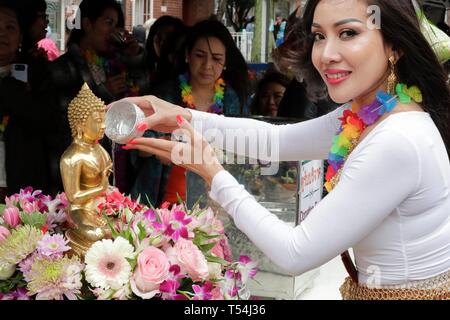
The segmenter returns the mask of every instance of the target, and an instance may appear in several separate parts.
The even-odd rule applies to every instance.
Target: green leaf
[[[192,208],[196,208],[200,203],[202,199],[203,201],[203,195],[201,195],[194,204]],[[202,212],[205,210],[201,211]]]
[[[229,264],[229,262],[225,260],[218,257],[217,257],[210,255],[205,255],[205,257],[208,262],[217,263],[222,264],[220,265],[225,265]]]
[[[204,240],[208,240],[217,238],[221,236],[220,234],[208,234],[201,230],[197,229],[194,231],[195,237]]]
[[[147,237],[147,233],[144,226],[143,227],[142,222],[139,222],[138,224],[139,234],[138,236],[140,241],[141,241]]]
[[[179,204],[181,204],[182,205],[185,212],[188,213],[188,211],[185,203],[182,199],[178,193],[177,192],[177,197]]]
[[[129,229],[125,230],[123,233],[123,237],[130,242],[131,245],[133,245],[133,240],[131,232]]]
[[[188,300],[192,300],[192,298],[194,295],[193,293],[186,291],[177,290],[177,293],[183,294]]]
[[[211,249],[215,247],[216,243],[209,243],[211,244],[200,245],[198,246],[202,252],[206,253],[210,251]]]
[[[201,234],[198,234],[194,237],[193,242],[194,244],[199,247],[203,245],[208,244],[209,240],[212,239],[219,237],[221,236],[219,235],[217,235],[205,236]]]
[[[110,229],[111,230],[113,239],[115,239],[121,235],[116,231],[114,227],[111,223],[108,216],[107,217],[106,213],[103,213],[103,215],[108,225],[108,226]]]
[[[155,207],[154,207],[149,199],[147,194],[145,195],[146,197],[147,202],[152,210],[156,211]]]
[[[20,212],[20,217],[22,222],[27,225],[33,226],[39,229],[40,229],[45,226],[47,219],[48,214],[43,214],[38,212],[34,212],[29,214],[24,212]]]
[[[7,293],[19,287],[26,287],[27,284],[23,277],[23,274],[19,271],[17,271],[13,276],[6,280],[0,281],[0,293]]]
[[[5,210],[7,206],[4,204],[0,204],[0,212],[3,216],[4,210]]]
[[[134,270],[137,264],[137,258],[126,258],[126,259],[129,263],[131,267],[131,270]]]

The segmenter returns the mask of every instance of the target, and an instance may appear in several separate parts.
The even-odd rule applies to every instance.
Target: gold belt
[[[371,288],[359,285],[349,277],[346,278],[340,289],[341,294],[344,300],[450,300],[450,271],[426,280],[415,281],[399,286],[393,286],[378,288]]]

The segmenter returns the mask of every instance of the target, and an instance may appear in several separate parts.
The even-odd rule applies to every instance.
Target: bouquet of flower
[[[171,300],[182,299],[199,300],[222,299],[241,299],[248,279],[253,278],[257,271],[256,264],[244,255],[236,262],[231,262],[231,253],[222,223],[210,208],[200,209],[198,205],[188,211],[183,203],[171,206],[167,203],[158,209],[146,207],[114,190],[98,200],[98,213],[107,216],[114,238],[95,242],[87,252],[83,262],[71,252],[63,233],[67,230],[66,213],[68,202],[64,194],[60,194],[54,199],[28,188],[6,199],[6,204],[0,208],[0,299],[162,299]]]

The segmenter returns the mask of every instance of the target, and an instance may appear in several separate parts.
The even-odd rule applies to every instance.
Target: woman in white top
[[[450,166],[447,149],[450,96],[442,69],[430,46],[420,31],[419,23],[410,0],[378,0],[370,1],[346,0],[309,0],[305,8],[303,19],[303,52],[299,52],[299,65],[310,89],[317,89],[317,84],[326,85],[331,98],[344,106],[320,118],[292,125],[278,126],[247,119],[235,119],[184,109],[153,97],[133,99],[148,115],[146,122],[151,129],[170,132],[181,127],[192,135],[191,143],[140,138],[130,142],[126,147],[139,149],[169,159],[181,149],[188,158],[195,152],[202,152],[202,161],[184,161],[183,166],[203,177],[211,187],[210,196],[226,209],[240,229],[273,261],[293,274],[300,274],[321,265],[349,248],[353,248],[358,274],[353,278],[347,278],[340,291],[345,299],[427,299],[450,299]],[[272,132],[270,146],[280,149],[271,160],[329,159],[331,169],[327,173],[327,187],[331,192],[311,211],[306,220],[294,228],[286,224],[259,204],[220,164],[201,134],[212,128],[226,135],[234,129],[249,129]],[[201,121],[202,128],[199,134],[189,123],[195,125]]]

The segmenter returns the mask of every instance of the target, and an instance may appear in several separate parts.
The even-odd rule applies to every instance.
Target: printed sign
[[[297,224],[301,223],[308,215],[309,213],[316,205],[322,198],[323,188],[324,171],[323,160],[313,160],[311,161],[303,161],[300,166],[299,195],[299,211],[298,215]]]

